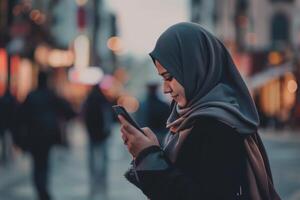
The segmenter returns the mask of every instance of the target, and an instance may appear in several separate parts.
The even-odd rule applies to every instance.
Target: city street
[[[197,127],[198,118],[216,118],[233,127],[241,134],[256,130],[260,123],[259,131],[268,154],[276,190],[284,200],[300,200],[300,128],[294,129],[300,122],[300,0],[141,0],[120,1],[116,0],[0,0],[0,200],[37,200],[35,188],[38,188],[39,199],[46,199],[61,200],[149,200],[140,190],[126,180],[124,176],[129,167],[132,159],[121,137],[119,124],[115,123],[108,138],[112,122],[111,105],[121,105],[136,118],[140,125],[147,125],[159,135],[166,130],[166,118],[170,130],[188,132],[190,126]],[[202,141],[191,140],[191,145],[181,146],[186,133],[169,142],[168,153],[177,158],[179,166],[196,167],[189,174],[194,177],[203,170],[207,175],[216,174],[217,169],[227,176],[231,174],[234,167],[226,167],[239,152],[227,147],[236,147],[235,141],[227,138],[225,148],[220,145],[213,146],[210,139],[202,147]],[[214,184],[229,185],[228,180],[219,176],[218,180],[206,186],[204,199],[212,199],[214,195],[223,197],[228,194],[240,195],[242,190],[230,192],[224,187],[224,193]],[[156,138],[140,138],[127,135],[125,125],[124,140],[128,139],[135,151],[136,143],[142,147],[154,144]],[[34,171],[30,154],[14,146],[13,142],[32,152],[34,159]],[[190,196],[197,198],[192,191],[185,191],[180,200]],[[215,126],[211,134],[223,132],[222,126]],[[222,164],[207,161],[207,156],[218,162],[222,156]],[[194,153],[194,145],[206,153]],[[185,154],[179,152],[186,152],[193,161],[186,162]],[[214,150],[231,156],[213,155]],[[213,180],[211,175],[201,180]],[[44,185],[49,182],[49,193]],[[56,144],[49,153],[49,146]],[[45,173],[49,170],[49,181]],[[171,192],[178,191],[176,185]],[[200,123],[199,130],[205,129]],[[269,190],[262,185],[261,190]]]
[[[123,176],[124,171],[127,169],[130,158],[128,154],[125,150],[119,137],[118,126],[114,127],[114,131],[109,142],[109,150],[110,154],[109,164],[108,189],[106,193],[100,190],[94,197],[89,196],[89,189],[86,156],[86,140],[83,127],[78,123],[71,123],[68,129],[70,141],[70,148],[57,147],[52,151],[51,176],[51,190],[55,200],[85,200],[89,199],[114,200],[142,200],[147,198],[143,194],[125,180]],[[269,154],[274,176],[276,186],[283,199],[292,200],[300,200],[300,135],[294,136],[288,131],[283,132],[267,130],[261,130],[266,147]],[[30,180],[30,164],[28,155],[17,157],[15,162],[7,166],[0,166],[0,200],[34,200],[35,198],[33,189]]]

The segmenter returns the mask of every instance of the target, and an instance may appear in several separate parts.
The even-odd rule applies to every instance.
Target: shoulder
[[[215,139],[216,138],[223,139],[221,138],[230,139],[234,138],[238,139],[241,138],[240,134],[233,128],[228,125],[225,123],[217,119],[210,117],[200,117],[202,118],[197,118],[194,123],[194,125],[191,131],[191,136],[192,138],[199,137],[204,138],[202,137]]]

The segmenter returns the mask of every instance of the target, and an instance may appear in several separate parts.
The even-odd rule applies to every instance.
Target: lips
[[[177,95],[173,96],[170,97],[175,98],[179,96],[180,95]]]

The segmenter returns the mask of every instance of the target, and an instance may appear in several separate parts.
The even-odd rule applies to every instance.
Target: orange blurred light
[[[24,100],[29,92],[32,88],[33,83],[32,82],[32,64],[30,60],[28,59],[22,59],[20,62],[20,66],[18,74],[18,78],[17,87],[18,88],[17,93],[17,98],[20,102],[24,101]]]
[[[123,106],[128,112],[133,113],[131,112],[135,112],[137,111],[139,107],[139,103],[137,99],[135,97],[128,95],[123,95],[119,97],[117,101],[117,104]]]
[[[44,65],[45,67],[48,63],[48,55],[50,51],[49,47],[48,47],[44,45],[39,45],[36,49],[34,53],[35,60],[40,64]]]
[[[74,61],[74,57],[71,51],[68,51],[55,49],[49,52],[48,59],[48,64],[53,67],[68,67],[72,65]]]
[[[1,97],[4,93],[6,88],[7,74],[7,53],[5,49],[1,48],[0,49],[0,95]]]
[[[107,42],[107,47],[111,50],[115,52],[121,52],[123,48],[122,46],[122,42],[120,38],[116,36],[109,38]]]
[[[36,10],[32,10],[30,13],[30,19],[34,21],[36,21],[40,18],[41,14],[41,12],[40,11],[35,9]]]
[[[281,63],[283,59],[280,53],[278,52],[270,52],[268,56],[269,63],[273,65],[277,65]]]
[[[35,20],[35,22],[39,25],[43,24],[44,22],[45,24],[46,19],[46,15],[45,14],[41,14],[38,19]]]

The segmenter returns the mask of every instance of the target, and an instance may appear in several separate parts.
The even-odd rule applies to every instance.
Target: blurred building
[[[252,94],[255,99],[261,115],[264,124],[283,124],[292,122],[297,125],[296,119],[300,118],[300,104],[298,84],[300,79],[298,71],[299,64],[300,30],[300,0],[216,0],[212,1],[208,0],[191,0],[191,21],[199,23],[213,31],[221,38],[229,49],[238,68],[250,87]]]
[[[299,13],[300,5],[300,0],[217,0],[216,3],[219,11],[217,15],[219,16],[216,25],[218,34],[223,35],[224,39],[234,40],[241,43],[239,44],[248,48],[263,49],[272,47],[277,48],[285,48],[286,44],[299,45],[300,41],[299,37],[300,25],[300,11]],[[237,37],[242,37],[241,40],[236,40]],[[238,36],[238,34],[242,34],[242,36]]]

